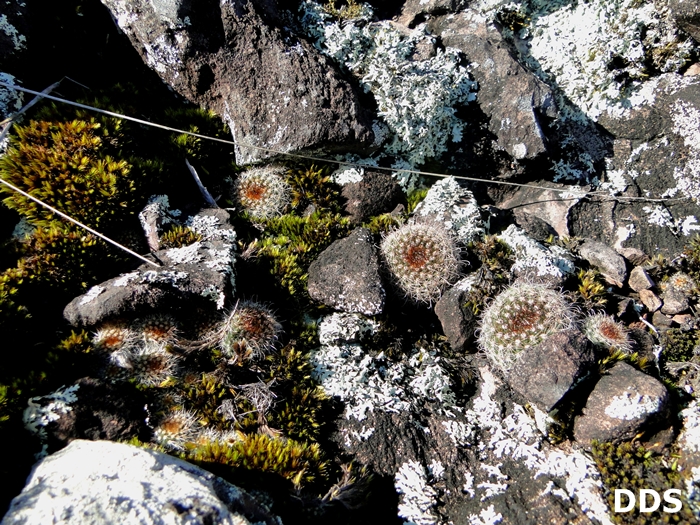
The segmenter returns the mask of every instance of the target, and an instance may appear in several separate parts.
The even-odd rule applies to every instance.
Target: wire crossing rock
[[[125,523],[136,523],[153,525],[178,524],[199,525],[214,523],[222,525],[247,525],[251,523],[282,524],[279,519],[271,515],[247,493],[208,472],[174,457],[128,445],[109,442],[76,440],[64,449],[46,458],[35,466],[22,493],[13,500],[11,507],[1,524],[43,525],[48,524],[95,525]]]
[[[235,141],[284,151],[323,146],[330,150],[341,148],[345,151],[369,146],[374,138],[370,121],[365,119],[353,89],[340,75],[336,68],[308,43],[277,28],[278,14],[272,3],[235,0],[228,2],[196,2],[189,0],[103,0],[105,4],[147,64],[156,71],[169,86],[189,100],[217,113],[230,125]],[[237,164],[246,164],[270,155],[255,149],[236,147]]]

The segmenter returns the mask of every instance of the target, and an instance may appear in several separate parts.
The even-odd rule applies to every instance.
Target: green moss
[[[335,0],[328,0],[323,6],[324,11],[325,11],[332,16],[341,20],[352,20],[362,15],[363,11],[362,5],[355,0],[343,0],[339,1]]]
[[[694,352],[700,343],[700,330],[695,329],[687,330],[683,330],[679,328],[671,328],[662,334],[661,341],[663,347],[663,351],[662,355],[665,361],[683,362],[691,360],[694,356]]]
[[[380,215],[372,217],[370,220],[362,225],[363,227],[368,229],[373,234],[386,234],[405,223],[405,217],[392,215],[388,213],[385,213]]]
[[[606,496],[610,509],[614,508],[614,489],[628,489],[637,495],[642,488],[655,490],[661,494],[668,489],[680,489],[683,506],[680,512],[673,514],[658,511],[650,513],[641,513],[637,510],[626,513],[610,513],[613,521],[620,524],[630,524],[695,523],[696,521],[686,499],[685,487],[678,466],[678,458],[673,456],[667,448],[660,454],[645,449],[642,445],[628,442],[619,444],[594,442],[592,449],[593,458],[601,474],[606,491]]]
[[[420,188],[412,191],[407,197],[407,213],[410,214],[414,211],[418,204],[424,200],[429,190],[428,188]]]
[[[469,249],[470,265],[475,268],[479,268],[479,280],[476,286],[472,287],[465,302],[462,306],[464,309],[471,310],[474,315],[479,315],[488,299],[495,296],[508,284],[510,269],[514,262],[512,251],[507,245],[492,235],[487,235],[481,240],[474,242]]]
[[[184,454],[184,459],[199,463],[216,463],[237,469],[243,469],[277,474],[292,482],[296,488],[303,488],[323,483],[327,478],[328,465],[318,444],[303,444],[290,439],[274,438],[264,435],[245,435],[240,441],[225,443],[213,440],[195,447]]]
[[[606,289],[602,277],[597,270],[590,269],[586,270],[580,269],[575,276],[577,280],[574,286],[574,299],[587,311],[597,310],[603,308],[607,302],[606,293]]]
[[[174,225],[163,234],[160,239],[161,249],[174,248],[180,248],[192,244],[201,240],[202,236],[191,229],[191,228],[179,225]]]

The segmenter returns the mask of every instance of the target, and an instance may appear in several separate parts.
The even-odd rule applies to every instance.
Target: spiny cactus
[[[631,342],[629,338],[628,331],[622,324],[615,321],[611,317],[604,314],[596,314],[586,318],[583,324],[583,332],[591,342],[609,349],[614,347],[626,353],[631,352]]]
[[[279,335],[283,327],[277,322],[269,308],[262,304],[252,301],[246,301],[238,304],[224,322],[220,335],[220,348],[227,356],[238,359],[260,359],[274,349]]]
[[[153,434],[153,441],[171,451],[184,451],[186,443],[194,442],[197,438],[200,428],[196,414],[188,410],[178,409],[167,415],[163,419],[156,427]]]
[[[430,303],[438,299],[445,288],[459,277],[461,265],[455,243],[446,230],[438,225],[426,224],[407,224],[386,236],[381,244],[381,251],[388,268],[401,290],[409,297],[419,302]]]
[[[482,318],[478,340],[480,346],[495,365],[505,372],[509,372],[515,363],[519,354],[526,348],[539,344],[549,335],[572,326],[574,318],[572,306],[560,292],[536,284],[517,284],[509,287],[494,299],[485,311]]]
[[[283,214],[291,199],[291,189],[285,181],[283,175],[285,169],[277,165],[259,168],[252,168],[240,174],[234,185],[234,198],[247,213],[255,219],[267,219]]]

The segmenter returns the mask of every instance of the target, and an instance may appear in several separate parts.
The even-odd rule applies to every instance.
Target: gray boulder
[[[325,249],[309,267],[308,286],[309,295],[316,300],[340,311],[370,315],[376,315],[382,312],[385,304],[385,291],[380,278],[377,250],[372,243],[370,232],[363,228],[354,230],[347,238],[338,240]]]
[[[670,397],[666,387],[658,380],[636,369],[627,363],[619,362],[605,375],[598,382],[588,399],[582,415],[576,418],[574,426],[574,435],[577,441],[585,446],[590,446],[592,440],[605,441],[619,441],[631,439],[651,424],[662,422],[668,417]]]
[[[201,525],[214,523],[224,525],[245,525],[253,523],[281,524],[281,520],[269,513],[261,503],[239,488],[191,464],[164,454],[128,445],[103,441],[87,441],[77,440],[64,449],[44,459],[35,466],[22,493],[14,499],[8,512],[2,520],[2,525],[43,525],[47,524],[96,525],[126,523]]]
[[[457,283],[443,294],[435,306],[435,312],[442,325],[443,331],[453,350],[460,352],[465,350],[468,343],[473,340],[477,322],[477,318],[471,309],[465,306],[470,291],[476,279],[472,276],[468,276]]]
[[[578,249],[580,256],[599,270],[605,279],[612,284],[618,287],[623,287],[627,279],[627,272],[625,260],[606,244],[592,240],[586,240]]]
[[[235,232],[228,222],[228,212],[220,209],[207,209],[184,222],[202,236],[201,240],[185,247],[160,250],[154,255],[163,263],[160,267],[144,264],[133,271],[119,276],[94,286],[86,293],[73,299],[64,310],[64,317],[73,325],[94,325],[106,319],[123,315],[131,316],[157,309],[171,310],[190,308],[195,304],[211,310],[221,310],[232,295],[234,284],[234,272]]]
[[[517,160],[533,159],[547,151],[546,141],[540,122],[541,116],[553,118],[558,115],[551,89],[520,65],[511,55],[507,43],[495,26],[474,10],[467,9],[455,15],[445,15],[432,18],[427,24],[431,32],[440,36],[444,45],[463,51],[473,66],[471,72],[479,85],[477,104],[489,119],[488,128],[497,138],[498,147]]]
[[[152,1],[144,0],[103,0],[146,64],[153,68],[169,86],[189,100],[217,113],[229,124],[238,143],[285,151],[322,147],[332,150],[366,149],[373,141],[371,121],[366,119],[353,89],[332,64],[306,41],[280,29],[280,17],[273,3],[242,0],[202,3],[188,0]],[[238,145],[236,149],[237,164],[245,164],[267,157],[272,153]]]
[[[696,42],[700,42],[700,10],[696,2],[685,0],[670,0],[668,6],[672,16],[679,28],[691,36]]]
[[[526,349],[521,352],[508,380],[511,387],[528,401],[545,412],[550,412],[560,400],[591,372],[596,363],[596,356],[591,345],[583,334],[577,330],[568,330],[551,335],[538,345]]]

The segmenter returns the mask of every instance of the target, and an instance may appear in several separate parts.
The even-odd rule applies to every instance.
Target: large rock
[[[627,363],[619,362],[604,376],[598,382],[588,399],[582,415],[575,419],[574,434],[577,442],[590,447],[592,440],[605,441],[618,441],[631,439],[641,431],[646,429],[652,424],[662,422],[669,414],[669,406],[670,396],[665,386],[658,380],[639,371]]]
[[[477,319],[473,311],[466,304],[471,290],[477,280],[473,274],[456,283],[443,294],[435,306],[435,312],[441,323],[445,335],[453,350],[460,352],[465,351],[467,344],[473,340],[477,323]]]
[[[370,121],[366,119],[351,86],[338,72],[334,65],[307,42],[277,28],[278,14],[272,2],[254,2],[250,0],[234,0],[230,2],[196,2],[189,0],[150,1],[146,0],[103,0],[105,4],[147,64],[157,72],[166,83],[189,100],[216,112],[230,125],[235,140],[239,143],[285,151],[322,147],[332,150],[366,149],[374,141]],[[236,147],[237,164],[245,164],[269,156],[269,152],[240,146]]]
[[[184,223],[202,236],[201,240],[185,247],[160,250],[155,255],[163,264],[159,267],[145,263],[132,272],[118,276],[93,287],[86,293],[73,299],[64,309],[64,317],[73,325],[94,325],[106,319],[123,315],[132,316],[158,309],[175,311],[192,308],[194,304],[212,310],[221,310],[232,295],[234,283],[234,270],[235,232],[228,222],[228,212],[220,209],[203,210]]]
[[[323,251],[309,267],[308,288],[309,295],[314,299],[341,311],[375,315],[382,312],[385,304],[385,292],[380,278],[377,252],[368,230],[362,228],[354,230],[347,238],[336,241]]]
[[[497,138],[498,147],[517,160],[533,159],[547,151],[546,141],[540,121],[543,116],[552,118],[558,115],[551,89],[524,68],[511,56],[508,45],[495,26],[477,11],[467,9],[455,15],[436,16],[427,23],[430,31],[440,36],[444,45],[456,48],[464,52],[472,65],[471,72],[479,85],[477,103],[488,119],[488,128]]]
[[[578,249],[580,256],[592,265],[597,268],[606,280],[618,287],[623,287],[627,279],[627,270],[624,258],[615,252],[612,248],[605,244],[594,240],[586,240]]]
[[[673,259],[700,229],[700,208],[697,203],[700,195],[700,134],[697,130],[697,123],[700,118],[700,78],[667,74],[659,79],[654,104],[631,110],[623,117],[601,116],[599,122],[614,138],[612,156],[607,160],[606,191],[619,199],[607,195],[597,196],[579,202],[569,212],[569,228],[571,235],[604,242],[622,253],[624,249],[636,248],[650,255],[660,253]]]
[[[670,0],[668,6],[672,16],[679,28],[689,34],[696,42],[700,42],[700,9],[695,1],[683,0]]]
[[[342,195],[346,200],[345,209],[354,224],[360,224],[373,216],[393,211],[399,204],[406,204],[406,197],[396,180],[388,172],[367,171],[361,181],[347,184],[342,188]]]
[[[95,525],[126,523],[147,523],[153,525],[202,525],[214,523],[224,525],[245,525],[253,523],[282,524],[278,517],[273,516],[257,501],[247,493],[208,472],[181,460],[164,454],[124,444],[76,440],[64,449],[44,459],[35,466],[22,493],[13,500],[10,508],[1,525],[44,525],[48,524]]]
[[[538,345],[522,350],[508,380],[511,387],[528,401],[545,412],[551,411],[559,401],[590,373],[596,363],[596,356],[586,337],[577,330],[567,330],[550,336]]]

